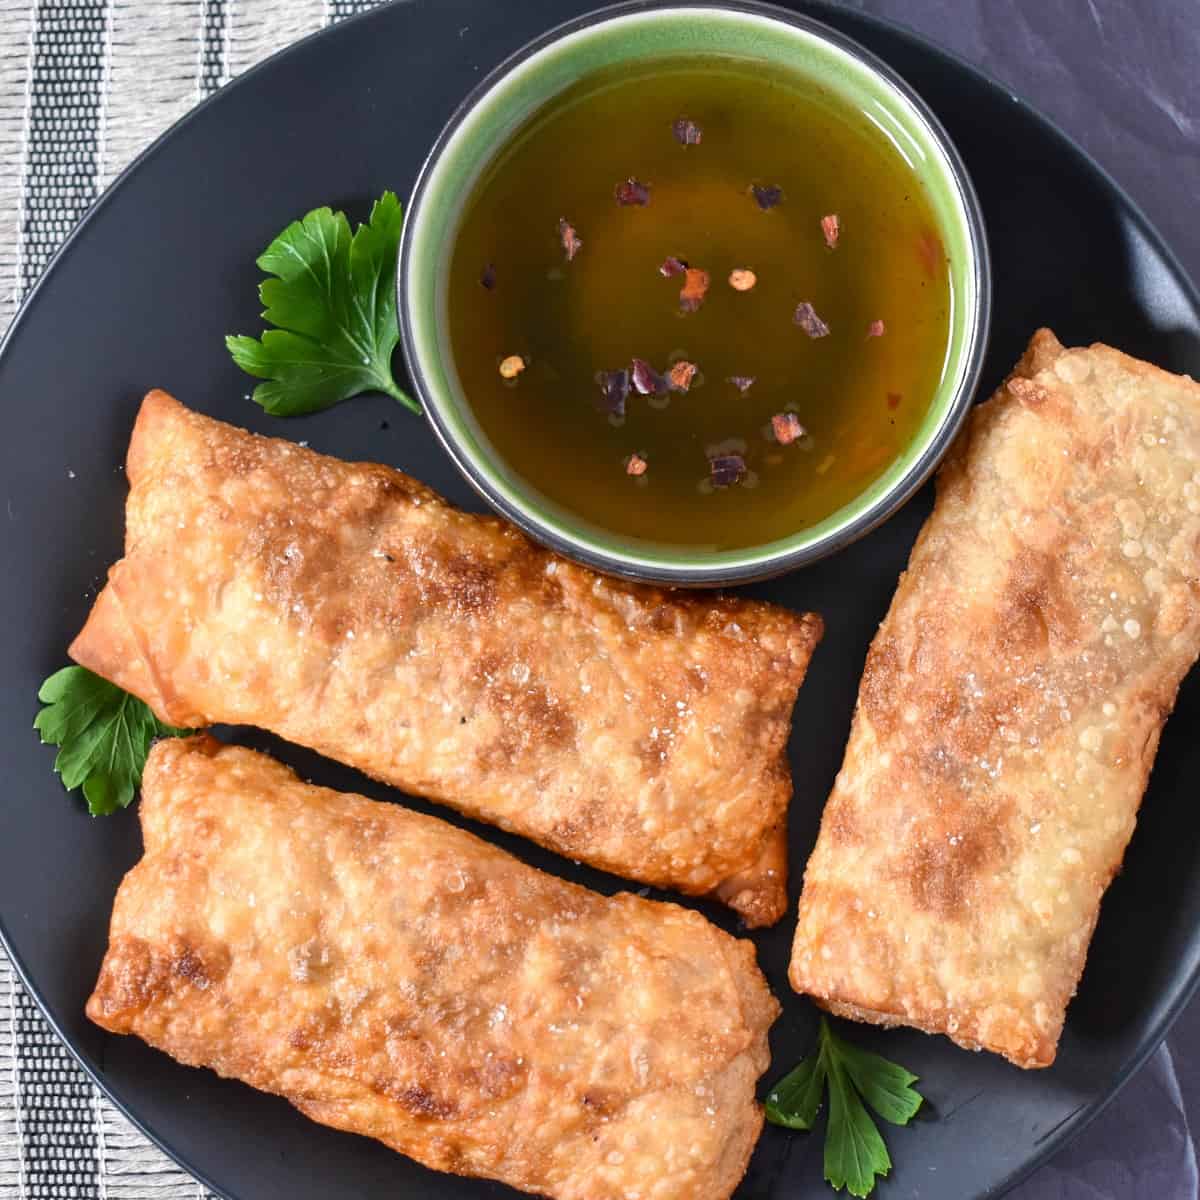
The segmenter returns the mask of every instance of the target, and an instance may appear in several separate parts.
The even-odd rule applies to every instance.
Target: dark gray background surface
[[[1158,226],[1194,280],[1200,280],[1200,228],[1196,222],[1200,191],[1200,0],[871,0],[847,5],[904,23],[976,64],[1054,120],[1109,171]],[[1196,999],[1174,1028],[1164,1047],[1075,1142],[1013,1193],[1014,1200],[1194,1200],[1200,1193],[1192,1126],[1200,1121],[1200,999]]]

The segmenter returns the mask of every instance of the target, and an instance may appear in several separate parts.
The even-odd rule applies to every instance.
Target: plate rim
[[[796,4],[819,21],[845,16],[903,40],[937,59],[944,69],[973,76],[1015,104],[1083,170],[1092,172],[1121,205],[1191,303],[1200,312],[1200,289],[1153,221],[1111,172],[1038,106],[1025,99],[996,76],[903,21],[858,9],[846,9],[832,0],[782,0]],[[161,151],[169,141],[221,99],[274,66],[276,61],[300,52],[320,39],[337,37],[341,30],[375,19],[389,10],[413,6],[418,0],[386,0],[378,6],[313,31],[270,54],[200,101],[166,128],[129,163],[97,197],[48,260],[37,280],[21,301],[0,341],[0,362],[37,305],[45,284],[99,214],[109,207],[126,182]],[[1013,1190],[1069,1144],[1100,1116],[1160,1047],[1173,1025],[1200,990],[1200,963],[1136,1050],[1107,1083],[1103,1097],[1067,1116],[1038,1147],[1035,1154],[996,1183],[973,1195],[973,1200],[998,1199]],[[220,1200],[244,1200],[216,1184],[207,1173],[155,1132],[105,1079],[102,1068],[66,1035],[30,974],[9,933],[4,911],[0,908],[0,940],[17,977],[60,1042],[89,1079],[143,1136]],[[600,0],[580,17],[611,6],[611,0]]]

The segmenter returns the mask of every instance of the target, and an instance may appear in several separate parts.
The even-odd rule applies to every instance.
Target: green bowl
[[[901,507],[931,474],[950,445],[973,401],[986,348],[991,302],[991,277],[984,225],[975,192],[958,153],[932,112],[901,78],[864,48],[824,24],[754,1],[648,5],[639,1],[598,11],[558,27],[518,51],[482,82],[450,118],[420,172],[409,207],[401,246],[397,282],[401,336],[411,378],[437,436],[465,476],[491,505],[537,540],[570,557],[615,575],[681,586],[722,585],[770,577],[827,556],[871,530]],[[949,346],[939,387],[912,442],[892,466],[849,503],[822,521],[785,538],[742,549],[710,552],[657,546],[606,533],[549,502],[505,463],[471,415],[451,354],[446,316],[448,268],[464,205],[480,175],[525,121],[586,75],[627,62],[713,55],[735,56],[769,62],[868,111],[904,149],[928,195],[950,263],[952,310]]]

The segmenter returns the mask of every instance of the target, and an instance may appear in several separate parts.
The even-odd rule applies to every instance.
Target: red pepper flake
[[[934,278],[938,273],[940,265],[944,262],[945,254],[941,240],[937,234],[931,230],[925,229],[919,235],[917,250],[923,269],[930,278]]]
[[[584,243],[577,233],[576,228],[564,218],[560,218],[558,224],[560,241],[568,262],[572,261]]]
[[[780,203],[783,195],[782,188],[776,185],[762,186],[753,184],[751,190],[761,210],[766,211],[772,209]]]
[[[729,487],[740,481],[746,475],[746,468],[743,456],[739,454],[723,454],[710,457],[710,478],[713,486],[719,488]]]
[[[729,273],[728,282],[733,289],[740,292],[745,292],[754,288],[757,282],[757,278],[755,272],[747,268],[736,268]]]
[[[710,281],[709,273],[702,269],[688,267],[685,271],[685,281],[680,293],[680,306],[684,311],[693,312],[699,309],[706,295]]]
[[[623,206],[645,206],[649,203],[650,197],[649,186],[632,177],[616,185],[614,194],[617,204]]]
[[[813,339],[825,337],[830,333],[829,327],[817,314],[811,303],[805,301],[797,305],[793,319],[795,324],[799,326]]]
[[[668,382],[672,390],[683,392],[687,392],[697,371],[696,365],[686,360],[681,360],[671,366],[668,372]]]
[[[626,402],[630,389],[630,376],[627,370],[622,369],[614,371],[599,372],[595,378],[600,387],[601,397],[596,406],[603,412],[620,417],[625,415]]]
[[[890,410],[894,410],[898,408],[902,400],[902,396],[900,393],[890,392],[887,395],[887,406]]]
[[[837,247],[840,233],[840,222],[837,214],[830,214],[822,217],[820,223],[827,248],[831,250]]]
[[[772,430],[777,441],[782,445],[790,445],[807,432],[795,413],[789,411],[776,414],[771,418]]]
[[[653,369],[644,359],[634,358],[631,365],[632,369],[631,373],[633,386],[642,395],[665,394],[670,388],[668,379]]]
[[[880,319],[876,319],[869,324],[867,332],[867,338],[884,336],[886,329],[884,322]]]
[[[641,455],[635,452],[629,455],[625,461],[625,470],[628,475],[633,476],[641,476],[645,474],[648,468],[648,463]]]
[[[668,278],[686,273],[688,266],[687,262],[675,256],[668,256],[659,267],[659,273],[664,277]]]
[[[736,375],[727,378],[727,381],[735,386],[742,395],[745,395],[754,383],[757,377]]]
[[[699,145],[702,140],[702,129],[694,122],[686,118],[679,118],[674,122],[672,127],[675,138],[682,145]]]
[[[490,262],[485,265],[480,277],[480,283],[485,289],[490,290],[494,288],[496,280],[496,271],[494,265]]]

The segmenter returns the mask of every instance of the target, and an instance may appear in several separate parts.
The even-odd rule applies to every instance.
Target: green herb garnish
[[[259,287],[264,319],[276,328],[265,330],[260,338],[229,335],[225,342],[239,368],[267,382],[256,385],[252,398],[270,414],[285,416],[313,413],[370,390],[383,391],[418,414],[421,406],[397,385],[390,365],[398,339],[395,292],[397,257],[403,218],[401,204],[389,190],[373,206],[369,221],[352,234],[346,214],[322,206],[289,225],[256,261],[269,276]]]
[[[91,815],[107,815],[130,804],[140,784],[146,758],[153,740],[160,736],[180,736],[190,732],[164,725],[143,702],[82,667],[69,665],[44,680],[37,697],[45,704],[33,723],[43,743],[59,746],[54,765],[68,791],[81,787]]]
[[[906,1125],[919,1109],[923,1098],[911,1086],[918,1078],[896,1064],[852,1045],[834,1034],[824,1016],[820,1021],[817,1050],[772,1088],[766,1099],[766,1117],[771,1123],[799,1130],[810,1130],[815,1122],[824,1089],[828,1088],[830,1101],[824,1153],[824,1178],[837,1190],[844,1188],[853,1196],[864,1198],[873,1190],[877,1177],[886,1176],[892,1165],[885,1143],[865,1105],[892,1124]]]

